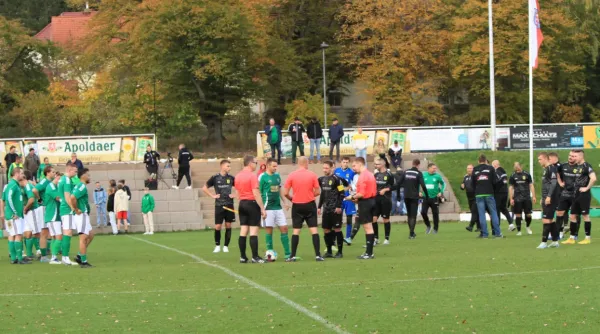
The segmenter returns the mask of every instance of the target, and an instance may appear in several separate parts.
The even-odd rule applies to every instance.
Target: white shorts
[[[266,219],[263,220],[263,222],[262,226],[265,227],[274,227],[287,226],[287,222],[284,211],[281,209],[279,210],[266,210]]]
[[[90,221],[89,215],[86,213],[82,213],[82,214],[73,216],[78,234],[82,234],[89,235],[92,230],[92,227]]]
[[[36,210],[29,210],[25,216],[25,224],[24,231],[27,232],[32,232],[33,234],[37,234],[41,232],[41,230],[43,227],[43,220],[38,220],[38,214],[36,214]]]
[[[44,227],[49,229],[50,236],[55,237],[53,236],[62,235],[62,223],[59,221],[56,221],[52,222],[47,222]]]
[[[62,228],[64,230],[73,230],[76,228],[75,225],[74,218],[73,220],[74,215],[63,215],[65,216],[61,216]]]
[[[10,220],[6,220],[5,223],[6,230],[10,237],[13,237],[17,235],[22,235],[24,231],[24,226],[25,224],[23,219],[21,218],[16,218],[18,219]]]
[[[39,206],[34,212],[36,216],[36,220],[39,222],[42,222],[42,228],[44,228],[44,224],[45,208],[44,206]]]

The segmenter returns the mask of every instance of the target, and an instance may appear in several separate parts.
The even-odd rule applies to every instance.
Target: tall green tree
[[[27,29],[29,34],[35,34],[44,28],[50,21],[52,16],[56,16],[70,9],[64,0],[0,0],[0,16],[3,16],[9,19],[18,20]]]

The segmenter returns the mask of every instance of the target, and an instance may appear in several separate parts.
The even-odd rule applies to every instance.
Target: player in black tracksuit
[[[408,222],[410,233],[409,239],[415,239],[416,235],[414,231],[415,229],[418,211],[418,204],[421,193],[419,187],[422,189],[422,193],[425,198],[428,199],[428,194],[422,173],[419,170],[420,160],[416,158],[413,162],[413,167],[405,171],[400,177],[396,188],[398,192],[400,187],[404,187],[404,197],[407,210]]]
[[[471,215],[471,219],[469,225],[466,229],[467,231],[472,232],[474,226],[477,226],[477,232],[479,229],[479,221],[476,202],[475,197],[475,190],[473,186],[472,179],[472,174],[474,166],[470,164],[467,167],[467,174],[463,177],[463,181],[461,185],[461,189],[465,190]]]
[[[544,168],[542,176],[542,197],[541,195],[543,229],[542,242],[537,248],[542,249],[549,247],[558,247],[559,234],[559,225],[553,222],[553,220],[558,203],[558,199],[560,194],[557,179],[556,167],[550,161],[548,155],[544,153],[540,153],[538,156],[538,161],[543,168]],[[549,246],[547,245],[548,237],[551,232],[553,243]]]
[[[509,179],[510,188],[509,195],[511,206],[515,215],[516,227],[518,231],[517,235],[521,235],[521,224],[523,211],[525,214],[526,226],[528,234],[532,234],[530,227],[532,220],[532,207],[536,202],[534,185],[533,184],[533,180],[530,174],[522,169],[521,164],[515,161],[514,168],[514,172]],[[533,198],[530,194],[534,194]]]
[[[375,237],[375,244],[377,244],[379,239],[377,219],[382,216],[385,232],[385,240],[384,244],[389,244],[389,238],[391,229],[390,220],[390,216],[392,208],[392,191],[396,190],[395,187],[395,177],[387,169],[385,163],[382,159],[377,159],[375,163],[377,170],[374,176],[376,180],[377,188],[377,195],[375,199],[376,206],[375,207],[375,215],[373,218],[373,225]]]
[[[318,207],[319,213],[322,213],[322,227],[324,231],[324,239],[327,249],[324,258],[333,258],[332,249],[335,241],[337,240],[338,251],[334,258],[343,258],[343,247],[344,239],[341,231],[342,223],[342,212],[343,202],[345,195],[345,190],[348,185],[344,179],[333,174],[334,164],[328,161],[323,164],[328,167],[325,175],[318,178],[318,180],[321,190],[320,198]]]
[[[512,217],[507,207],[508,201],[508,184],[507,175],[506,171],[502,168],[496,159],[492,164],[496,172],[497,176],[497,181],[495,191],[496,210],[499,218],[499,225],[501,221],[501,213],[505,216],[509,224],[509,225],[513,225]]]

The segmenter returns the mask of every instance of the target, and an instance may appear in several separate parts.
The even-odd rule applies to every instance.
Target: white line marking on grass
[[[214,263],[209,262],[195,255],[157,243],[135,237],[130,237],[130,238],[143,242],[190,257],[199,263],[216,268],[246,284],[269,295],[282,302],[318,322],[337,333],[344,334],[350,334],[336,325],[330,322],[316,313],[293,301],[277,293],[272,290],[253,281],[227,268]]]

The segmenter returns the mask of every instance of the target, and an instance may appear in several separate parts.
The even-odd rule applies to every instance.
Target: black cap
[[[299,121],[300,120],[299,117],[295,117],[294,120],[295,121]]]

